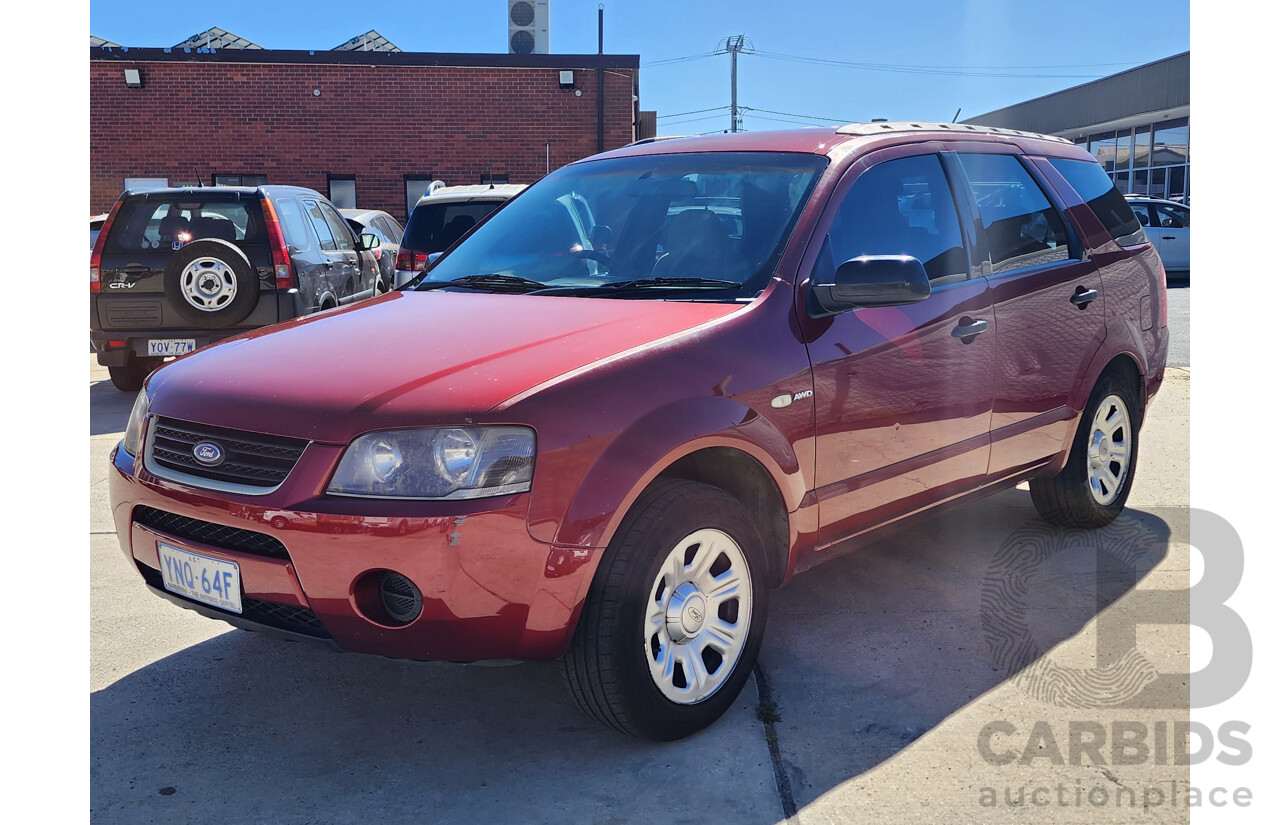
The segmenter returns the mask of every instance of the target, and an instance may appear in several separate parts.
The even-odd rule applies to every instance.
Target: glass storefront
[[[1076,140],[1097,158],[1122,192],[1189,201],[1189,122],[1186,117],[1113,132],[1103,132]]]

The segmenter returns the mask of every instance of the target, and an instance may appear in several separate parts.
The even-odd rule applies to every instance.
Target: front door
[[[826,318],[806,318],[807,342],[814,374],[816,433],[816,490],[819,502],[819,547],[980,484],[987,471],[995,341],[992,304],[986,280],[971,273],[970,250],[940,156],[919,146],[873,154],[855,164],[842,180],[816,230],[824,246],[814,269],[831,268],[860,255],[909,255],[921,260],[931,281],[932,294],[921,302],[901,306],[861,308]]]

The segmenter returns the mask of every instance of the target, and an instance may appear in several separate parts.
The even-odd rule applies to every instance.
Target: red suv
[[[1104,526],[1121,512],[1132,483],[1144,410],[1162,381],[1168,339],[1163,268],[1128,204],[1087,152],[1057,138],[950,124],[875,124],[662,141],[623,148],[558,169],[508,202],[404,289],[368,302],[239,336],[168,363],[148,377],[112,462],[111,501],[122,548],[154,593],[212,618],[349,651],[422,660],[559,659],[574,696],[589,715],[624,732],[657,739],[680,738],[710,724],[730,706],[748,677],[764,634],[769,591],[814,564],[877,539],[885,527],[1030,479],[1032,502],[1049,522],[1076,527]]]

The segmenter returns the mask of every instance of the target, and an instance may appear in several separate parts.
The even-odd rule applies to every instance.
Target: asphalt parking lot
[[[1077,731],[1141,727],[1155,738],[1185,719],[1191,636],[1184,616],[1149,591],[1186,591],[1192,569],[1188,539],[1190,369],[1171,366],[1163,389],[1148,412],[1129,512],[1110,528],[1090,533],[1052,530],[1037,519],[1025,490],[1006,491],[801,575],[774,596],[760,667],[730,714],[691,739],[663,745],[625,739],[583,717],[562,687],[554,664],[483,667],[393,661],[318,650],[238,631],[151,596],[120,551],[105,498],[108,454],[121,435],[132,399],[114,388],[90,355],[90,605],[91,819],[96,823],[200,822],[365,823],[377,818],[442,822],[940,822],[1187,822],[1189,810],[1167,792],[1188,782],[1188,768],[1149,759],[1132,765],[1079,759]],[[1112,683],[1105,697],[1051,689],[1061,675],[1096,673],[1133,658],[1114,644],[1114,627],[1132,627],[1141,660],[1161,676],[1145,690]]]

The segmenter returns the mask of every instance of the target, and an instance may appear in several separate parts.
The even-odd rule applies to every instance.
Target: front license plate
[[[153,339],[148,341],[148,356],[177,356],[192,352],[195,348],[195,339]]]
[[[236,613],[242,613],[241,590],[238,565],[234,563],[202,556],[158,542],[158,548],[164,587],[171,592]]]

